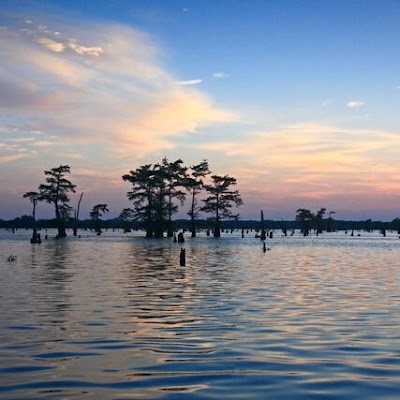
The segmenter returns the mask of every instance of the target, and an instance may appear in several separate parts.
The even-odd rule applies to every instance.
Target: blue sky
[[[389,220],[399,216],[400,190],[399,166],[400,134],[397,113],[400,101],[400,63],[398,50],[400,3],[396,1],[173,1],[19,1],[3,0],[0,15],[0,88],[2,94],[0,121],[0,152],[1,178],[0,219],[29,213],[29,206],[21,193],[36,188],[43,180],[43,170],[62,164],[71,165],[71,178],[85,194],[84,213],[95,204],[107,202],[113,216],[129,205],[124,195],[128,188],[120,176],[144,163],[156,162],[166,155],[169,159],[182,158],[189,166],[207,158],[214,173],[235,175],[245,203],[241,212],[243,218],[257,218],[262,207],[269,218],[294,218],[297,208],[336,210],[337,218],[380,218]],[[47,216],[51,211],[44,206],[37,212]]]

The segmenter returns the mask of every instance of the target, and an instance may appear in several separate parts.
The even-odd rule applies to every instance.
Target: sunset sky
[[[298,208],[335,210],[337,219],[376,219],[391,220],[400,215],[400,1],[311,0],[305,1],[279,0],[191,0],[96,0],[91,1],[31,0],[0,0],[0,219],[7,219],[31,213],[31,206],[22,194],[38,187],[44,180],[44,170],[67,163],[71,168],[70,180],[78,186],[70,204],[75,207],[80,192],[84,192],[81,217],[88,218],[88,212],[96,203],[107,203],[113,217],[130,204],[125,195],[130,186],[120,176],[144,164],[158,162],[165,156],[172,161],[181,157],[188,166],[208,158],[213,173],[235,176],[245,204],[240,210],[242,218],[258,218],[260,208],[271,219],[294,219]],[[38,218],[52,216],[49,206],[39,205]]]

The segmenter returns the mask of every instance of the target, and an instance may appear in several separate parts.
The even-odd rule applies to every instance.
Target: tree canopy
[[[221,220],[238,218],[240,214],[233,214],[232,210],[233,206],[240,206],[243,202],[238,190],[232,190],[231,187],[237,184],[236,179],[227,175],[222,176],[218,175],[212,175],[211,178],[212,182],[203,186],[209,194],[207,198],[203,200],[204,206],[200,209],[206,213],[210,213],[213,215],[214,225],[214,237],[220,237],[221,231]]]
[[[165,157],[161,163],[144,165],[122,176],[122,179],[131,183],[133,188],[127,193],[128,198],[132,203],[132,210],[131,214],[135,220],[142,223],[148,237],[162,237],[166,230],[168,236],[172,236],[173,228],[172,215],[177,212],[179,208],[178,204],[183,205],[188,192],[191,197],[191,206],[190,211],[192,236],[195,236],[195,219],[200,211],[213,214],[216,224],[216,236],[218,237],[218,228],[222,219],[233,218],[239,216],[232,213],[232,207],[241,205],[242,201],[237,190],[232,190],[231,186],[236,185],[236,179],[227,175],[223,176],[213,175],[210,184],[204,184],[203,179],[210,173],[207,160],[191,167],[188,174],[188,168],[184,166],[181,158],[171,163]],[[198,206],[197,197],[204,188],[209,194],[202,208]]]
[[[101,218],[105,213],[109,212],[109,209],[107,208],[107,204],[98,204],[93,207],[91,212],[90,213],[90,217],[93,223],[93,226],[98,235],[102,234],[101,233]]]
[[[172,217],[185,203],[187,196],[190,195],[190,208],[188,212],[190,219],[190,227],[193,238],[196,234],[196,221],[201,211],[212,215],[209,220],[214,222],[214,236],[219,238],[222,219],[237,219],[239,214],[233,213],[233,207],[241,206],[242,200],[238,190],[232,189],[237,183],[235,178],[228,175],[212,175],[209,179],[210,171],[208,161],[203,159],[200,163],[186,167],[181,159],[170,162],[165,156],[159,163],[142,165],[122,176],[123,180],[131,183],[131,188],[127,193],[128,199],[132,202],[132,206],[123,210],[117,220],[123,224],[126,231],[130,230],[134,222],[136,227],[141,227],[145,229],[147,237],[162,237],[166,231],[170,238],[176,229],[175,222]],[[58,230],[57,237],[65,237],[67,224],[71,213],[74,209],[69,205],[71,193],[75,193],[76,185],[69,180],[70,168],[67,164],[44,171],[45,177],[45,182],[39,185],[38,192],[26,192],[23,196],[29,199],[33,205],[32,219],[33,217],[34,236],[36,231],[35,216],[36,206],[39,201],[43,201],[53,205],[55,212],[55,224]],[[100,234],[102,223],[101,218],[108,210],[107,204],[100,203],[95,205],[89,214],[93,228]],[[78,228],[79,209],[83,194],[81,192],[72,223],[75,235]],[[198,197],[202,198],[203,205],[201,207]],[[205,195],[201,196],[203,191]]]
[[[37,233],[36,216],[36,206],[40,199],[40,195],[38,192],[34,191],[30,191],[23,194],[23,198],[28,198],[30,202],[31,202],[33,207],[32,212],[32,227],[33,231],[31,241],[31,243],[40,243],[40,235],[39,237]]]
[[[72,209],[68,204],[70,200],[68,194],[71,192],[75,193],[76,185],[72,184],[65,176],[70,173],[70,167],[67,165],[60,165],[59,167],[53,168],[50,170],[45,170],[44,173],[46,177],[46,183],[40,184],[39,189],[39,199],[48,203],[52,203],[54,205],[58,231],[57,237],[61,238],[66,236],[65,226],[65,222],[68,218],[69,214]]]
[[[315,229],[317,234],[322,233],[324,229],[330,232],[334,229],[333,224],[333,219],[332,215],[335,214],[335,211],[330,211],[327,219],[323,219],[326,213],[326,208],[322,208],[318,210],[315,214],[309,210],[304,208],[301,208],[296,211],[296,221],[299,225],[301,232],[304,236],[308,236],[311,229]]]
[[[191,236],[194,237],[196,236],[196,222],[195,222],[201,208],[198,203],[197,199],[197,195],[201,193],[202,189],[204,188],[204,184],[203,179],[211,173],[209,169],[209,165],[207,160],[204,160],[198,164],[194,165],[190,167],[190,174],[186,177],[185,186],[187,190],[191,197],[191,205],[188,214],[190,216],[190,220]]]

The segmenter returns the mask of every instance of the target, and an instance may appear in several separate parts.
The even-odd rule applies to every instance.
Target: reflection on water
[[[236,233],[217,240],[203,236],[186,240],[187,267],[179,267],[180,246],[167,239],[151,240],[109,232],[100,237],[71,238],[45,241],[40,245],[29,245],[29,232],[15,234],[0,232],[0,399],[48,399],[85,398],[89,399],[158,398],[195,398],[372,399],[396,398],[400,392],[400,304],[399,239],[394,235],[383,238],[373,234],[351,238],[339,233],[306,238],[299,237],[275,238],[268,241],[271,251],[263,253],[260,241],[250,237],[243,239]],[[9,253],[18,255],[16,263],[5,262]]]

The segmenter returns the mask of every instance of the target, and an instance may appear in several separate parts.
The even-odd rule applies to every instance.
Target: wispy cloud
[[[104,52],[103,48],[100,46],[87,46],[81,45],[76,42],[78,41],[74,39],[70,39],[69,42],[69,47],[74,50],[77,54],[82,55],[86,55],[98,57],[100,55]]]
[[[230,75],[224,72],[215,72],[212,74],[213,78],[218,79],[226,79],[230,77]]]
[[[41,44],[45,46],[49,49],[55,52],[60,52],[64,51],[65,47],[65,45],[64,44],[48,38],[44,37],[41,37],[37,39],[37,43]]]
[[[356,109],[354,108],[359,108],[365,105],[365,103],[361,101],[355,100],[351,100],[346,103],[346,106],[349,108]]]
[[[97,23],[67,19],[54,21],[50,16],[45,22],[31,19],[21,23],[16,18],[0,35],[0,49],[2,56],[2,65],[0,69],[0,108],[11,119],[35,126],[35,130],[46,133],[34,144],[38,151],[54,145],[47,135],[53,135],[65,141],[65,154],[75,154],[77,145],[93,143],[100,154],[106,154],[111,162],[117,163],[117,156],[133,152],[144,154],[172,147],[174,137],[192,132],[202,127],[231,121],[235,119],[234,114],[217,106],[209,96],[194,87],[201,83],[202,79],[180,80],[163,67],[161,57],[162,50],[151,37],[140,31],[122,25]],[[91,151],[89,146],[78,151]]]
[[[224,155],[237,162],[246,171],[263,171],[263,174],[244,174],[241,178],[241,186],[249,190],[254,187],[263,188],[273,187],[282,196],[302,193],[306,197],[312,198],[317,196],[326,197],[345,193],[349,195],[369,192],[398,194],[400,179],[395,172],[398,168],[396,151],[400,146],[400,137],[399,132],[376,130],[345,128],[311,121],[284,126],[280,128],[246,135],[246,140],[225,141],[211,142],[197,145],[198,148]]]
[[[0,155],[0,164],[4,164],[13,163],[17,161],[19,161],[25,158],[27,156],[23,154],[14,154],[12,155]]]
[[[202,83],[202,79],[191,79],[193,80],[189,80],[175,81],[174,84],[182,86],[188,86],[197,85],[201,83]]]
[[[47,140],[39,140],[34,142],[34,146],[39,147],[50,147],[54,145],[55,144],[51,141]]]

